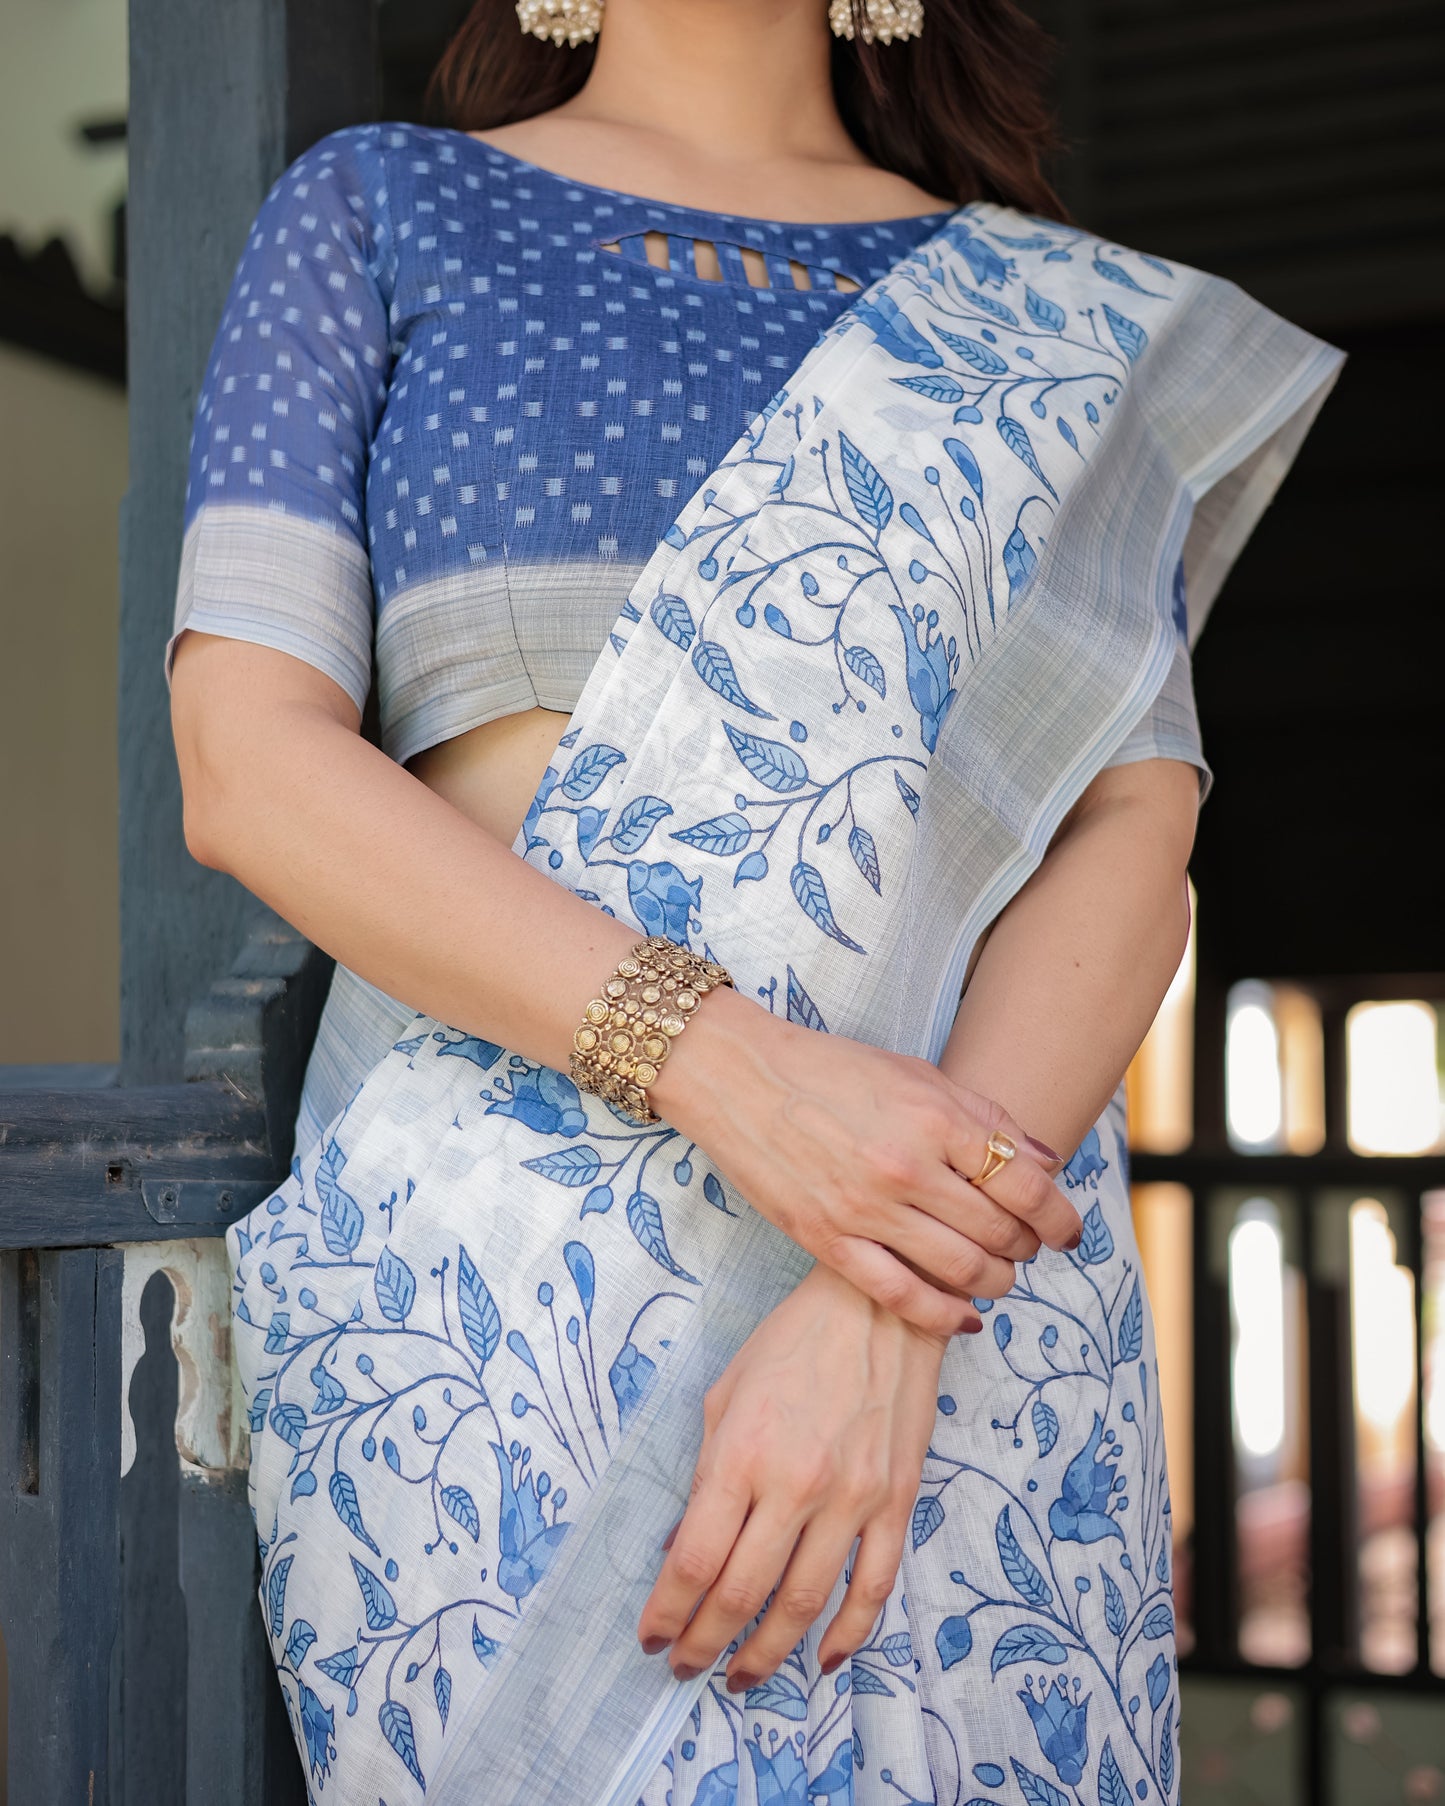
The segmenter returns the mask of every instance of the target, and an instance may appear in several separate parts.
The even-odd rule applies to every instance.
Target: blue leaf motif
[[[415,1300],[415,1277],[406,1262],[389,1248],[382,1248],[374,1273],[374,1288],[380,1310],[389,1321],[404,1324]]]
[[[1111,1740],[1106,1736],[1099,1761],[1099,1806],[1135,1806],[1134,1800],[1112,1751]]]
[[[759,880],[766,876],[768,868],[768,862],[765,854],[760,850],[755,850],[747,855],[739,864],[734,873],[733,880],[734,886],[743,881]]]
[[[1067,1796],[1043,1777],[1028,1769],[1014,1757],[1009,1758],[1021,1791],[1028,1806],[1072,1806]]]
[[[425,1792],[426,1782],[418,1760],[413,1724],[407,1708],[398,1702],[386,1700],[379,1710],[379,1721],[384,1737]]]
[[[802,1721],[807,1715],[806,1697],[796,1683],[787,1675],[776,1673],[760,1686],[747,1690],[745,1700],[746,1710],[767,1710],[794,1721]]]
[[[856,823],[850,831],[848,842],[849,849],[859,870],[876,893],[881,894],[881,875],[875,843],[872,834]]]
[[[1093,260],[1092,266],[1096,274],[1120,286],[1138,293],[1147,295],[1151,293],[1134,280],[1122,266],[1097,254]]]
[[[963,400],[966,392],[962,385],[953,377],[946,374],[899,377],[891,379],[896,383],[929,399],[946,404],[953,405]]]
[[[1042,330],[1057,333],[1062,332],[1066,323],[1064,308],[1025,285],[1026,311],[1031,321]]]
[[[1129,317],[1123,315],[1106,303],[1103,310],[1116,343],[1131,363],[1138,359],[1148,344],[1148,336],[1144,329]]]
[[[298,1618],[292,1624],[285,1647],[285,1659],[293,1668],[299,1668],[311,1646],[316,1641],[317,1633],[311,1624],[303,1618]]]
[[[891,1698],[896,1697],[892,1688],[872,1669],[855,1658],[852,1668],[852,1692],[856,1695],[870,1694]]]
[[[270,1321],[264,1345],[264,1353],[279,1353],[285,1350],[290,1332],[289,1311],[275,1311]]]
[[[349,1558],[362,1596],[368,1628],[375,1632],[387,1629],[396,1621],[397,1613],[395,1603],[385,1584],[353,1555]]]
[[[764,606],[764,619],[769,628],[780,636],[786,639],[792,639],[791,625],[785,613],[776,605],[770,602]]]
[[[268,1578],[267,1587],[267,1599],[272,1636],[279,1639],[284,1629],[284,1606],[287,1583],[294,1556],[288,1555],[275,1563]]]
[[[611,770],[625,759],[626,755],[618,749],[606,744],[598,743],[585,748],[575,756],[558,788],[572,801],[584,801],[593,794]]]
[[[699,638],[693,647],[691,661],[694,670],[706,685],[730,703],[751,715],[766,719],[776,719],[773,715],[753,702],[743,691],[729,653],[721,643]]]
[[[302,1434],[306,1425],[306,1414],[301,1407],[293,1403],[284,1403],[276,1405],[270,1416],[270,1425],[287,1443],[299,1449]]]
[[[1078,1257],[1085,1265],[1102,1264],[1111,1258],[1114,1252],[1114,1241],[1099,1204],[1095,1203],[1086,1214],[1083,1222]]]
[[[354,1537],[379,1556],[380,1550],[365,1528],[354,1481],[346,1472],[339,1470],[332,1474],[328,1490],[330,1499],[337,1516]]]
[[[620,852],[630,855],[640,850],[659,821],[672,813],[672,806],[660,797],[648,794],[633,798],[621,812],[617,824],[609,838],[612,845]]]
[[[1172,1700],[1164,1717],[1161,1732],[1159,1763],[1160,1779],[1166,1803],[1172,1793],[1174,1777],[1174,1752],[1172,1735],[1174,1707]]]
[[[662,594],[654,602],[650,610],[651,619],[665,637],[685,651],[691,646],[696,632],[695,624],[686,603],[679,596]]]
[[[822,877],[815,867],[805,861],[798,861],[790,874],[793,893],[801,908],[823,932],[846,948],[862,953],[864,949],[844,933],[837,925]]]
[[[900,795],[912,814],[917,817],[921,800],[918,793],[909,786],[896,769],[894,779]]]
[[[590,859],[606,819],[607,811],[591,807],[586,807],[579,810],[576,817],[576,834],[578,850],[584,860]]]
[[[1009,450],[1026,465],[1054,498],[1058,499],[1057,493],[1044,474],[1027,432],[1021,423],[1006,415],[1001,415],[996,422],[998,433]]]
[[[916,1551],[933,1536],[945,1521],[945,1510],[937,1495],[923,1495],[916,1500],[911,1519],[911,1535],[912,1547]]]
[[[992,377],[1003,374],[1009,369],[1006,360],[988,347],[968,337],[951,333],[940,327],[935,327],[937,335],[953,352],[981,374]]]
[[[728,1215],[738,1214],[729,1210],[722,1184],[715,1173],[709,1172],[704,1175],[703,1182],[704,1197],[715,1208]]]
[[[746,770],[769,789],[778,793],[790,793],[802,788],[808,781],[809,775],[805,761],[791,746],[737,729],[729,723],[724,723],[724,728],[735,755]]]
[[[441,1489],[440,1502],[443,1509],[476,1543],[479,1539],[480,1531],[480,1516],[473,1498],[465,1488],[457,1484],[449,1484]]]
[[[995,1675],[1007,1666],[1026,1661],[1061,1665],[1067,1660],[1067,1651],[1054,1632],[1044,1625],[1018,1624],[1006,1630],[995,1645],[990,1661],[991,1671]]]
[[[346,1649],[317,1660],[316,1665],[319,1670],[342,1686],[350,1688],[358,1667],[359,1657],[357,1646],[353,1645]]]
[[[451,1701],[452,1683],[449,1671],[445,1667],[439,1666],[434,1676],[433,1689],[439,1717],[444,1730],[446,1725]]]
[[[464,1246],[459,1246],[457,1277],[458,1307],[464,1335],[479,1363],[483,1366],[496,1351],[501,1339],[501,1320],[495,1301]]]
[[[482,1633],[476,1618],[474,1617],[472,1629],[472,1646],[478,1661],[485,1667],[500,1653],[501,1645],[498,1641]]]
[[[1056,425],[1061,437],[1074,451],[1079,452],[1078,440],[1070,424],[1063,416],[1056,416]]]
[[[362,1211],[355,1200],[340,1184],[339,1174],[346,1157],[333,1136],[315,1170],[316,1192],[322,1203],[321,1222],[323,1239],[329,1252],[340,1259],[353,1253],[361,1238],[364,1226]]]
[[[703,1776],[689,1806],[737,1806],[739,1773],[738,1760],[734,1758],[728,1762],[710,1770]]]
[[[1143,1636],[1150,1640],[1158,1640],[1172,1635],[1174,1631],[1174,1621],[1171,1608],[1167,1603],[1161,1602],[1153,1606],[1145,1616],[1141,1626]]]
[[[730,811],[694,824],[687,828],[671,832],[669,837],[699,850],[721,857],[729,857],[741,851],[748,845],[752,835],[752,830],[746,818],[739,813]]]
[[[570,1187],[590,1185],[600,1171],[601,1160],[596,1150],[587,1144],[578,1144],[549,1154],[520,1162],[522,1167],[556,1183]]]
[[[627,1218],[635,1238],[648,1254],[671,1275],[689,1283],[697,1283],[696,1278],[674,1261],[667,1244],[662,1219],[661,1206],[655,1198],[640,1189],[634,1191],[627,1204]]]
[[[797,976],[790,964],[786,970],[786,1020],[823,1032],[828,1032],[821,1013]]]
[[[885,1658],[892,1667],[903,1667],[910,1665],[913,1660],[911,1637],[907,1631],[894,1633],[884,1638],[879,1646]]]
[[[1005,304],[980,292],[960,284],[960,293],[967,300],[986,313],[1008,325],[1017,326],[1019,323],[1017,314]]]
[[[865,455],[840,430],[839,443],[845,484],[856,510],[865,524],[880,532],[887,524],[893,513],[894,501],[891,489]]]
[[[1170,1669],[1165,1657],[1161,1653],[1154,1658],[1149,1668],[1146,1679],[1151,1710],[1157,1711],[1170,1689]]]
[[[1100,1566],[1099,1571],[1104,1591],[1104,1605],[1106,1626],[1115,1638],[1122,1637],[1127,1621],[1127,1613],[1124,1598],[1117,1584],[1107,1570]]]
[[[1040,1458],[1046,1456],[1057,1443],[1059,1432],[1059,1421],[1053,1408],[1044,1399],[1037,1399],[1032,1408],[1031,1418]]]
[[[563,1250],[563,1256],[569,1270],[586,1318],[590,1321],[595,1292],[595,1266],[591,1252],[584,1243],[574,1240],[566,1243]]]
[[[1139,1359],[1142,1347],[1142,1300],[1139,1282],[1137,1276],[1121,1319],[1119,1334],[1117,1361],[1121,1364]]]
[[[935,1646],[943,1669],[948,1670],[968,1656],[972,1647],[972,1629],[967,1617],[958,1615],[945,1618],[935,1634]]]
[[[1051,1589],[1039,1570],[1023,1550],[1012,1528],[1009,1504],[1001,1510],[996,1526],[996,1542],[1003,1571],[1010,1584],[1028,1603],[1041,1607],[1050,1604],[1053,1598]]]
[[[882,698],[886,696],[886,680],[882,664],[867,647],[856,645],[844,649],[843,658],[850,670]]]

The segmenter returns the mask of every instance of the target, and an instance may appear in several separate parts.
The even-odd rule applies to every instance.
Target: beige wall
[[[116,703],[118,592],[117,518],[127,473],[126,398],[113,385],[0,343],[0,697],[0,1063],[115,1060],[119,1048]]]

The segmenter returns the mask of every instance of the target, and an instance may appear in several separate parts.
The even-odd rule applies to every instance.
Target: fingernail
[[[726,1683],[727,1689],[730,1693],[744,1692],[759,1685],[759,1680],[757,1676],[744,1672],[737,1672],[728,1676]]]
[[[1063,1245],[1065,1251],[1073,1251],[1080,1245],[1082,1238],[1082,1224]]]
[[[840,1667],[846,1658],[841,1653],[830,1657],[821,1663],[822,1674],[831,1675]]]
[[[1030,1135],[1026,1135],[1025,1139],[1031,1148],[1048,1161],[1062,1161],[1062,1156],[1038,1139]]]
[[[681,1520],[679,1520],[670,1530],[660,1545],[660,1549],[665,1552],[671,1548],[675,1539]]]
[[[698,1677],[702,1670],[697,1667],[682,1665],[673,1668],[674,1678],[680,1682],[688,1682]]]
[[[660,1653],[669,1646],[671,1639],[665,1637],[653,1636],[642,1640],[641,1645],[644,1653],[650,1656]]]
[[[977,1334],[982,1330],[983,1326],[981,1319],[980,1321],[964,1325],[962,1329],[959,1333],[967,1335]]]

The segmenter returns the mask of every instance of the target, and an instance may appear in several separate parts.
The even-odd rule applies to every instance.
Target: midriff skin
[[[413,775],[505,846],[511,846],[570,717],[561,711],[537,707],[491,720],[415,754],[405,765]]]

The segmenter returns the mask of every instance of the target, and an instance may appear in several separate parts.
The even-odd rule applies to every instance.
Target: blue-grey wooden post
[[[247,227],[270,183],[296,154],[330,129],[375,116],[376,0],[231,0],[214,7],[183,0],[130,0],[129,258],[130,484],[122,515],[119,753],[121,779],[122,1085],[154,1084],[198,1075],[186,1052],[186,1014],[230,966],[259,910],[232,880],[196,865],[186,853],[161,654],[171,627],[190,427],[204,364]],[[290,1806],[306,1797],[255,1605],[255,1541],[240,1471],[182,1471],[176,1455],[170,1283],[157,1276],[148,1282],[140,1312],[147,1345],[128,1389],[138,1452],[120,1492],[124,1587],[110,1599],[121,1620],[109,1756],[93,1790],[15,1788],[15,1800],[144,1806]],[[112,1495],[118,1479],[119,1373],[108,1396],[109,1437],[99,1445]],[[115,1326],[95,1324],[114,1348]]]

